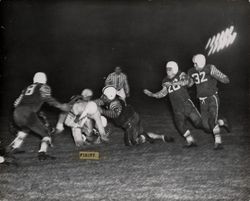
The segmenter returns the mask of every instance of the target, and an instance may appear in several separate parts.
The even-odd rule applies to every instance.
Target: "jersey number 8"
[[[26,89],[25,94],[26,95],[28,96],[33,94],[34,92],[34,90],[36,86],[37,85],[33,84],[31,85]]]

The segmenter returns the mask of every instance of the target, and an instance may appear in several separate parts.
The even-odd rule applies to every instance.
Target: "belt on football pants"
[[[201,102],[201,104],[205,104],[205,100],[209,97],[199,97],[199,99]],[[214,94],[217,95],[219,93],[217,92]],[[211,97],[215,95],[210,95],[212,96],[208,96]]]

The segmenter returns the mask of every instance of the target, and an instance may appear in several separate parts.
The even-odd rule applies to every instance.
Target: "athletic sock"
[[[24,140],[27,135],[28,134],[21,131],[19,131],[16,138],[14,140],[11,144],[11,147],[14,149],[20,148],[22,145]]]

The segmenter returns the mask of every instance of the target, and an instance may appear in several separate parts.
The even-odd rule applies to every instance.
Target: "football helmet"
[[[45,73],[41,72],[38,72],[34,75],[33,79],[33,83],[37,83],[46,84],[47,82],[47,77]]]
[[[194,63],[194,67],[199,70],[199,69],[203,69],[206,63],[206,59],[204,55],[200,54],[196,54],[198,55],[194,55],[192,59],[193,63]]]
[[[85,100],[90,100],[91,99],[93,95],[93,91],[90,89],[84,89],[81,94],[84,100],[87,99]]]
[[[105,87],[104,87],[102,91],[103,92],[103,96],[104,94],[110,101],[114,100],[117,94],[117,89],[116,91],[115,87],[111,86],[107,86]]]
[[[178,72],[179,68],[178,69],[178,64],[174,61],[169,61],[169,63],[168,61],[166,65],[167,73],[169,78],[173,78]]]

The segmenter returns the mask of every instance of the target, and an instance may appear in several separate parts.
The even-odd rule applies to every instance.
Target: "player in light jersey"
[[[60,114],[57,124],[58,133],[64,131],[64,124],[69,127],[70,127],[72,131],[72,135],[76,146],[79,147],[83,146],[85,144],[89,144],[89,142],[100,143],[101,141],[108,142],[109,140],[106,133],[105,128],[107,125],[107,121],[105,117],[101,116],[97,106],[95,102],[91,101],[93,93],[90,89],[84,89],[81,94],[81,96],[76,96],[72,97],[72,99],[69,104],[73,107],[70,112]],[[98,138],[94,141],[95,134]]]

